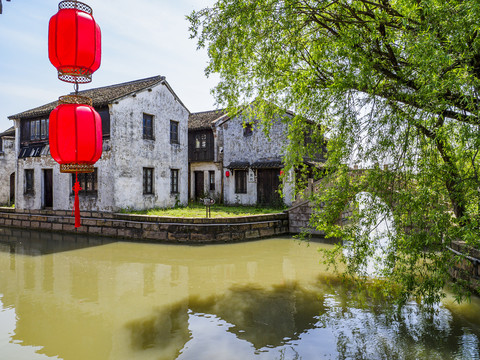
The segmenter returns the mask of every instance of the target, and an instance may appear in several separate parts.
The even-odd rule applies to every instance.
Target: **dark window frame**
[[[154,193],[154,168],[150,168],[144,167],[143,170],[143,194],[146,195],[153,195]]]
[[[245,137],[249,137],[249,136],[253,135],[253,123],[245,123],[244,129],[243,130],[243,134]]]
[[[171,169],[170,188],[171,195],[172,194],[178,194],[179,192],[179,169]]]
[[[215,189],[215,171],[209,171],[209,189],[210,191],[214,191]]]
[[[247,182],[248,170],[244,170],[239,169],[235,170],[234,169],[235,185],[235,193],[238,194],[246,194],[247,192]]]
[[[170,120],[170,143],[173,144],[179,144],[179,122],[174,120]]]
[[[146,113],[143,113],[143,139],[149,140],[153,140],[155,139],[154,134],[154,115]],[[150,123],[148,123],[148,120],[150,120]]]
[[[34,190],[34,169],[25,169],[24,172],[24,194],[27,195],[32,195],[35,193]]]
[[[97,168],[94,168],[94,171],[90,173],[77,173],[79,174],[72,173],[72,189],[76,181],[76,177],[78,176],[78,180],[82,189],[79,192],[79,196],[98,196],[98,172]],[[70,195],[74,195],[73,188]]]

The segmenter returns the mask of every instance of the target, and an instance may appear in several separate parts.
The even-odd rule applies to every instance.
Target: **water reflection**
[[[0,252],[7,252],[13,254],[18,254],[34,256],[49,254],[58,252],[74,250],[87,247],[103,245],[113,242],[111,239],[98,237],[89,237],[85,235],[69,234],[65,234],[53,232],[43,232],[17,229],[7,228],[0,228]]]
[[[41,256],[26,256],[18,253],[0,252],[0,357],[7,359],[33,359],[58,358],[71,360],[140,359],[357,359],[478,359],[480,331],[480,302],[475,298],[472,303],[458,306],[446,301],[433,315],[421,312],[413,303],[399,310],[385,305],[385,300],[373,293],[360,294],[331,275],[319,263],[318,244],[308,245],[286,238],[246,243],[197,247],[123,243],[112,243],[105,246],[85,247],[74,251],[54,252]]]

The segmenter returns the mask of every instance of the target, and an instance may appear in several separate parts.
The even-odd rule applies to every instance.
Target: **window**
[[[25,169],[25,179],[24,190],[24,194],[34,194],[34,170],[32,169]]]
[[[179,170],[177,169],[171,169],[171,193],[175,194],[179,192],[178,189],[178,182]]]
[[[235,193],[247,193],[247,170],[235,170]]]
[[[154,138],[153,133],[154,135],[153,128],[153,115],[145,114],[144,112],[143,117],[143,139],[148,139],[153,140]]]
[[[154,169],[152,168],[143,168],[143,194],[153,194],[153,177]]]
[[[41,122],[41,139],[46,139],[47,137],[47,121],[46,119],[42,119]]]
[[[246,136],[251,136],[253,133],[253,124],[251,123],[246,123],[244,127],[243,135]]]
[[[170,123],[170,143],[174,144],[178,144],[179,142],[178,129],[179,123],[176,121],[171,120]]]
[[[207,136],[206,134],[196,134],[195,137],[195,148],[198,149],[204,149],[206,148]]]
[[[209,171],[209,188],[211,191],[215,190],[215,171]]]
[[[74,186],[76,179],[77,175],[80,186],[83,189],[79,193],[79,195],[92,195],[97,196],[97,169],[95,167],[94,172],[88,173],[84,173],[72,174],[72,187]],[[71,194],[74,194],[73,189]]]

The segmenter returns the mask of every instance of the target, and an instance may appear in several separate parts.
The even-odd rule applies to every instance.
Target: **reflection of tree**
[[[283,286],[277,286],[271,289],[266,289],[254,286],[233,287],[223,296],[213,296],[203,300],[197,299],[191,299],[188,306],[195,312],[213,314],[233,325],[229,330],[239,338],[250,342],[257,350],[266,346],[277,347],[293,339],[298,339],[299,335],[315,327],[315,318],[322,310],[322,304],[316,292],[310,292],[294,284]]]
[[[188,327],[188,307],[186,302],[181,302],[172,306],[164,308],[153,315],[145,318],[129,322],[126,326],[130,333],[132,349],[136,351],[148,351],[155,353],[156,359],[173,359],[177,358],[180,352],[191,337]]]
[[[401,307],[392,305],[381,293],[381,288],[373,286],[368,289],[357,287],[351,283],[341,282],[333,280],[324,290],[326,294],[324,303],[325,311],[320,316],[318,325],[330,330],[336,339],[336,347],[339,359],[444,359],[448,358],[469,359],[477,359],[478,355],[472,357],[459,354],[479,354],[480,347],[478,335],[471,334],[469,329],[475,329],[480,330],[480,319],[476,319],[476,324],[466,324],[465,320],[456,312],[451,312],[446,306],[438,306],[431,311],[421,308],[414,302]]]
[[[171,348],[168,353],[174,358],[173,353],[178,354],[191,336],[188,327],[188,309],[196,313],[211,314],[216,316],[233,325],[229,330],[239,338],[250,342],[256,349],[281,346],[289,341],[298,339],[301,334],[315,327],[316,318],[322,311],[322,302],[317,293],[301,288],[294,284],[267,289],[255,286],[232,287],[226,294],[201,299],[192,296],[188,301],[178,303],[150,317],[130,322],[127,327],[131,334],[132,346],[136,351],[156,348],[160,349]]]

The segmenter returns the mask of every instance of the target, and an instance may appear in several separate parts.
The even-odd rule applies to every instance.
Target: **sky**
[[[158,75],[163,75],[190,112],[206,111],[218,108],[210,91],[218,83],[218,76],[205,77],[204,71],[208,60],[206,49],[197,50],[196,39],[189,39],[189,22],[184,17],[192,12],[213,4],[214,0],[84,0],[93,10],[93,15],[102,32],[102,60],[100,68],[93,74],[92,83],[79,85],[79,90],[83,90],[125,82]],[[60,96],[74,91],[72,84],[58,80],[57,71],[48,60],[48,21],[58,10],[58,0],[13,0],[9,2],[2,0],[3,12],[0,16],[0,133],[12,126],[13,122],[7,117],[55,100]]]

